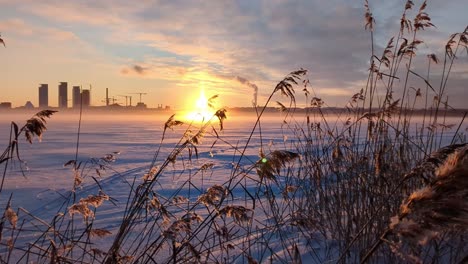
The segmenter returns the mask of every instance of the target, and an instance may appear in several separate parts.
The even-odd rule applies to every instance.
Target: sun
[[[199,97],[196,101],[193,109],[189,110],[185,116],[186,119],[190,121],[203,123],[204,122],[208,121],[212,117],[214,113],[210,107],[209,104],[209,100],[205,95],[205,91],[203,87],[200,88],[200,93]]]

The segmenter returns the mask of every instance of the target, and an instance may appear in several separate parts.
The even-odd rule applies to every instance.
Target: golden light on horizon
[[[188,121],[198,122],[202,123],[207,121],[211,118],[213,117],[214,111],[210,108],[209,103],[210,103],[208,98],[207,98],[205,94],[205,90],[203,86],[201,86],[200,90],[200,94],[198,98],[197,100],[196,98],[195,104],[193,109],[188,109],[186,114],[185,117]]]
[[[204,110],[206,110],[208,107],[208,100],[205,95],[204,88],[201,88],[200,92],[200,96],[197,101],[196,104],[197,109]]]

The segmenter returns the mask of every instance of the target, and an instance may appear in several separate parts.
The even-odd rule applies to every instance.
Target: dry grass
[[[397,215],[392,218],[390,226],[390,232],[397,236],[396,241],[391,244],[394,250],[403,251],[402,255],[412,255],[403,249],[403,242],[414,251],[416,247],[427,245],[429,241],[439,238],[444,233],[457,231],[462,232],[468,230],[468,180],[466,176],[468,175],[468,145],[465,144],[460,146],[451,154],[445,159],[441,161],[441,165],[437,167],[435,177],[430,184],[411,193],[409,197],[403,202]],[[418,257],[412,256],[413,260],[421,261]]]
[[[324,108],[328,105],[310,86],[304,68],[290,73],[274,87],[264,106],[257,109],[257,119],[246,142],[241,145],[229,144],[218,131],[223,130],[228,111],[220,109],[200,127],[184,123],[171,116],[165,124],[163,134],[147,171],[128,183],[129,193],[120,224],[115,232],[99,227],[95,221],[102,206],[113,201],[102,189],[98,180],[118,157],[118,153],[108,154],[101,158],[84,161],[72,160],[64,164],[73,166],[74,184],[51,221],[40,219],[21,208],[15,211],[14,200],[9,202],[0,221],[1,261],[46,263],[222,263],[301,262],[301,255],[316,263],[332,262],[347,263],[449,262],[455,263],[466,259],[467,195],[467,174],[468,164],[466,140],[458,128],[447,148],[443,143],[449,127],[444,118],[449,108],[446,98],[447,81],[459,51],[467,47],[468,30],[450,36],[441,60],[434,54],[427,54],[428,76],[417,73],[413,64],[423,40],[419,39],[419,32],[433,27],[424,1],[413,19],[409,18],[414,1],[406,1],[396,36],[391,37],[381,56],[375,54],[374,40],[375,22],[370,5],[366,0],[364,28],[370,32],[371,47],[367,85],[351,97],[344,113],[336,113],[337,121],[333,120]],[[230,147],[234,153],[232,169],[225,182],[206,188],[194,185],[193,178],[213,171],[213,162],[195,166],[190,162],[197,159],[199,145],[209,145],[215,150],[219,141]],[[45,121],[54,111],[41,111],[20,128],[12,122],[10,144],[0,157],[0,165],[4,166],[2,185],[11,159],[20,159],[18,147],[20,134],[25,133],[27,142],[32,143],[34,137],[41,137],[46,128]],[[277,138],[284,144],[270,145],[262,138],[261,125],[265,110],[276,98],[284,117],[282,127],[284,134]],[[169,194],[161,194],[160,177],[178,170],[180,174],[177,190]],[[159,152],[169,130],[180,133],[180,139],[166,157]],[[26,218],[37,228],[37,235],[29,245],[16,244],[17,238],[29,233],[24,224]],[[442,64],[441,81],[439,87],[431,82],[429,72],[432,63]],[[422,124],[415,129],[415,101],[425,99]],[[297,89],[301,89],[308,103],[305,113],[295,111]],[[251,160],[245,155],[254,138],[261,145],[258,160]],[[78,189],[96,183],[99,192],[79,199],[76,195]],[[413,89],[410,76],[425,82],[426,89]],[[111,244],[101,245],[98,239],[108,239]],[[185,167],[191,165],[190,173]]]

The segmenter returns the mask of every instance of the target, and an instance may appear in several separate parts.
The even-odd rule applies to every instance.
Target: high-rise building
[[[45,107],[46,109],[49,105],[48,104],[48,84],[40,84],[39,89],[39,106],[40,108]]]
[[[60,82],[59,86],[58,87],[58,104],[59,108],[67,108],[68,106],[68,96],[67,89],[68,87],[67,82]]]
[[[83,108],[84,107],[88,107],[90,106],[91,92],[89,89],[84,89],[84,91],[83,89],[81,93],[82,99]]]
[[[79,108],[81,103],[81,91],[80,86],[73,86],[72,93],[72,102],[73,102],[72,106],[75,108]]]

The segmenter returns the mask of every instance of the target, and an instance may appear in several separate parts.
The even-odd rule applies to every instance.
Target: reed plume
[[[458,230],[468,230],[468,144],[461,144],[459,145],[446,147],[434,154],[430,159],[436,163],[440,163],[435,172],[435,177],[430,184],[420,189],[413,192],[403,203],[398,214],[391,219],[390,232],[396,235],[399,241],[398,245],[405,241],[411,248],[420,245],[425,245],[431,240],[436,238],[445,231]],[[451,152],[444,161],[438,158],[445,156],[450,149]]]

